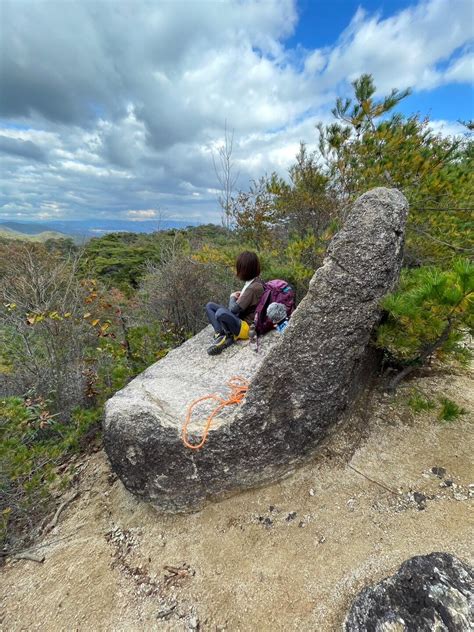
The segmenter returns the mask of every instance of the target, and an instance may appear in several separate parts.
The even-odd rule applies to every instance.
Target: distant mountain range
[[[4,230],[16,232],[28,235],[36,235],[43,232],[56,232],[54,228],[48,225],[40,223],[32,223],[12,221],[2,221],[0,224],[0,230]]]
[[[99,237],[110,232],[128,232],[147,233],[159,230],[166,230],[174,228],[183,228],[198,225],[198,222],[180,221],[175,220],[149,221],[111,220],[55,220],[43,222],[0,221],[0,236],[12,239],[24,239],[38,241],[44,241],[48,239],[73,238],[77,243],[93,237]]]
[[[49,227],[40,227],[29,224],[25,224],[25,225],[14,222],[7,222],[3,223],[0,223],[0,238],[6,238],[11,240],[36,241],[43,242],[49,239],[62,239],[71,238],[71,236],[54,230]]]

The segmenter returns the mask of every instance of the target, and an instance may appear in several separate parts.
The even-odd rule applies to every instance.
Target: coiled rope
[[[196,399],[189,405],[185,421],[182,430],[182,441],[186,447],[195,450],[200,449],[205,443],[213,420],[220,411],[227,406],[231,405],[238,404],[242,401],[249,388],[249,381],[239,376],[233,376],[226,384],[230,389],[230,396],[226,399],[216,394],[209,394]],[[193,444],[188,441],[188,433],[187,429],[190,422],[193,411],[196,405],[203,401],[213,399],[219,401],[218,405],[208,417],[205,423],[201,439],[198,444]]]

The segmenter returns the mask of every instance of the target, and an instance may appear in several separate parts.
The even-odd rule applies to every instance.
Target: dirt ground
[[[471,379],[467,374],[430,375],[403,386],[395,399],[375,392],[362,410],[346,422],[311,462],[280,483],[237,495],[192,515],[163,516],[130,495],[112,475],[103,451],[77,462],[79,497],[62,512],[57,527],[29,551],[45,558],[44,563],[9,559],[3,570],[0,594],[3,604],[0,630],[7,632],[26,630],[58,631],[227,630],[231,631],[310,630],[325,632],[340,630],[351,603],[359,589],[393,573],[403,561],[414,555],[447,550],[472,564],[474,472],[473,418],[471,412],[447,424],[437,420],[438,410],[415,415],[405,403],[414,387],[435,398],[443,394],[472,412],[474,396]]]

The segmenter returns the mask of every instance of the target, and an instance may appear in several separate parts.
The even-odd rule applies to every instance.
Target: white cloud
[[[383,19],[376,15],[370,15],[359,9],[349,26],[332,49],[326,52],[327,65],[322,75],[323,80],[333,84],[345,79],[352,79],[364,72],[373,73],[378,90],[383,93],[396,86],[400,88],[411,86],[416,90],[433,88],[449,80],[449,71],[443,70],[438,66],[472,39],[473,8],[471,0],[423,0],[415,6],[408,8],[393,16]],[[473,75],[464,72],[465,64],[462,60],[463,80],[472,81]]]
[[[472,5],[470,0],[425,0],[385,19],[359,9],[346,29],[332,46],[308,51],[285,49],[285,40],[296,28],[297,12],[294,0],[239,0],[224,2],[100,2],[28,3],[28,11],[19,11],[17,2],[2,1],[4,24],[0,67],[3,84],[0,112],[9,123],[0,127],[3,142],[2,169],[5,181],[0,199],[0,216],[21,213],[34,217],[44,204],[56,200],[64,217],[117,216],[142,219],[146,216],[126,213],[150,213],[157,205],[176,217],[218,219],[212,151],[222,144],[225,123],[235,130],[233,159],[240,174],[238,185],[244,188],[250,179],[275,170],[283,176],[303,139],[313,148],[316,143],[315,122],[327,119],[336,94],[344,93],[349,82],[363,72],[372,72],[380,92],[409,86],[425,90],[450,82],[466,82],[472,79]]]
[[[467,132],[467,128],[460,123],[451,121],[441,120],[431,120],[429,123],[429,127],[437,134],[444,136],[450,136],[454,137],[465,136]]]
[[[474,77],[474,52],[468,51],[449,65],[444,75],[444,83],[455,82],[468,83],[473,81]]]
[[[145,209],[141,210],[129,210],[124,213],[130,219],[134,221],[140,221],[152,219],[157,218],[159,215],[157,211],[153,209]]]

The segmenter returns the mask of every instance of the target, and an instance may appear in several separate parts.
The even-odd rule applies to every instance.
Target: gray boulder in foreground
[[[361,389],[361,377],[367,369],[369,340],[380,317],[379,301],[397,282],[400,270],[408,205],[403,195],[395,189],[377,188],[363,195],[355,202],[342,230],[332,240],[322,266],[313,277],[307,294],[294,313],[283,336],[273,333],[263,336],[260,353],[256,354],[247,345],[235,344],[218,357],[209,357],[206,352],[212,330],[206,329],[145,371],[107,402],[104,423],[104,444],[113,468],[128,490],[164,511],[180,511],[199,508],[206,499],[217,499],[231,492],[260,485],[288,474],[310,454],[341,417]],[[226,394],[225,382],[234,375],[240,375],[252,381],[244,403],[226,409],[214,423],[204,447],[197,451],[186,448],[181,441],[181,430],[189,403],[196,398],[212,392]],[[201,421],[213,406],[203,410]],[[199,424],[194,424],[190,430],[198,432]]]
[[[414,557],[404,562],[396,574],[374,586],[364,589],[355,599],[345,623],[345,632],[468,632],[474,630],[474,571],[449,553],[432,553],[428,555]]]

